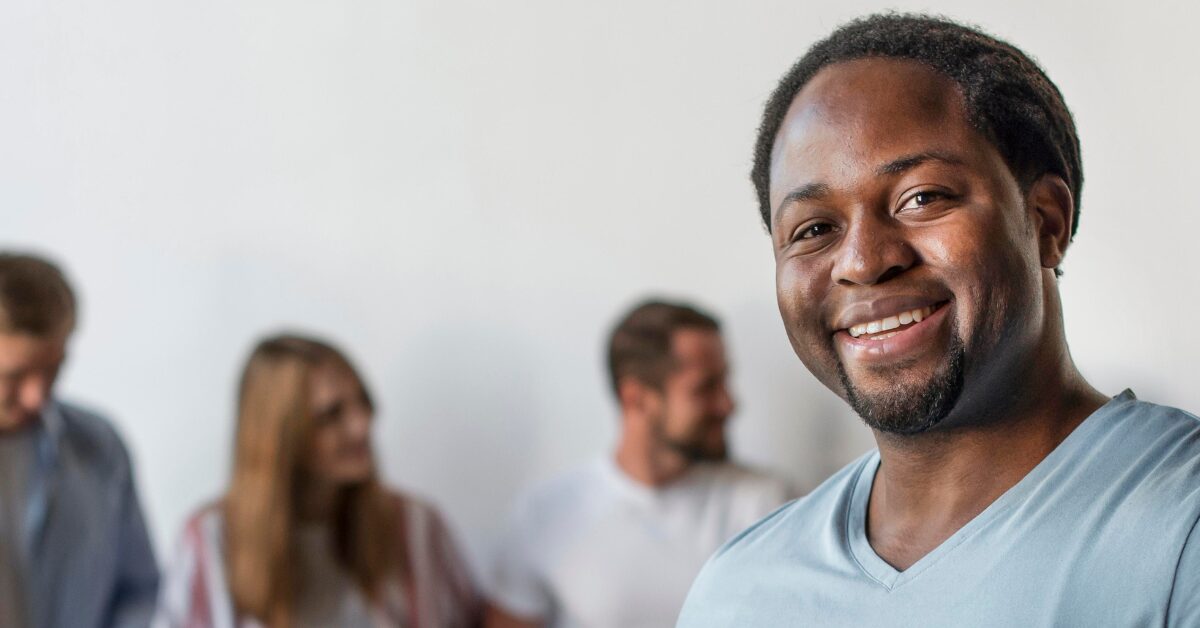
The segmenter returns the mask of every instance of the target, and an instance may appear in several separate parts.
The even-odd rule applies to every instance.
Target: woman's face
[[[308,472],[317,479],[339,485],[362,482],[370,478],[374,470],[374,464],[370,438],[370,428],[373,414],[365,390],[352,372],[344,366],[336,363],[325,363],[312,372],[311,393],[311,410],[314,414],[312,433],[306,467]]]

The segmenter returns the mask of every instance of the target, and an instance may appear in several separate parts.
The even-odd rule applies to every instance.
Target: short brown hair
[[[73,330],[76,320],[76,301],[75,296],[62,271],[53,263],[44,258],[29,254],[0,252],[0,332],[14,334],[28,334],[36,336],[48,336]]]
[[[636,306],[620,320],[610,336],[608,351],[608,363],[613,391],[618,393],[620,381],[626,377],[632,377],[652,387],[661,388],[666,377],[674,367],[671,348],[673,334],[682,329],[698,329],[719,332],[719,323],[715,317],[687,304],[655,300],[647,300]]]

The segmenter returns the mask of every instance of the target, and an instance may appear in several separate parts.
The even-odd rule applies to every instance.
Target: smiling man
[[[1140,401],[1128,390],[1111,399],[1090,386],[1075,368],[1066,345],[1058,286],[1059,267],[1078,226],[1082,172],[1075,126],[1058,90],[1035,63],[1011,45],[952,22],[921,16],[882,15],[854,21],[815,46],[784,76],[765,108],[752,175],[776,256],[778,303],[792,347],[812,373],[849,403],[875,433],[878,448],[836,474],[812,494],[777,511],[721,548],[695,580],[679,626],[1200,626],[1200,421],[1188,413]]]

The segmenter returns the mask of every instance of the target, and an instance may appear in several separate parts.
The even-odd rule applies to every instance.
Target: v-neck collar
[[[863,461],[855,478],[845,514],[846,530],[850,554],[865,574],[890,591],[918,577],[1014,506],[1021,503],[1058,466],[1060,461],[1089,439],[1089,435],[1103,421],[1101,417],[1108,414],[1124,402],[1137,400],[1132,391],[1127,389],[1090,415],[1024,477],[970,521],[907,569],[899,571],[880,557],[871,546],[866,533],[866,517],[870,494],[881,461],[878,449]]]

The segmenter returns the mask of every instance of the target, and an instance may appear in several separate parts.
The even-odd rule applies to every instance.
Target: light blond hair
[[[309,393],[314,369],[330,364],[342,367],[363,382],[345,356],[334,347],[316,339],[294,335],[276,335],[260,342],[249,357],[241,380],[232,479],[223,503],[227,575],[237,614],[256,618],[271,628],[285,628],[292,623],[291,613],[297,592],[296,555],[297,502],[304,489],[303,461],[314,425]],[[341,489],[332,522],[336,556],[369,600],[379,603],[383,581],[392,574],[407,582],[397,507],[374,474],[368,481]]]

